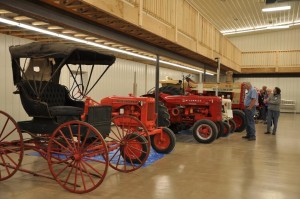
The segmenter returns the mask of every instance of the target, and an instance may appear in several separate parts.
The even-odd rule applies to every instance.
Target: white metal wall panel
[[[299,76],[296,78],[235,78],[235,82],[245,82],[249,81],[255,87],[260,89],[261,87],[265,85],[269,88],[274,89],[274,87],[279,87],[281,90],[281,95],[282,99],[291,100],[296,100],[296,108],[297,112],[300,112],[300,104],[299,106],[300,100],[300,93],[298,88],[300,80]]]
[[[30,41],[25,39],[14,37],[7,35],[0,34],[0,56],[1,64],[0,69],[1,67],[0,80],[0,98],[1,96],[0,105],[0,110],[2,110],[13,116],[15,120],[19,120],[22,119],[27,118],[27,115],[23,109],[21,104],[19,95],[14,95],[13,93],[16,89],[16,88],[13,84],[13,78],[11,64],[11,59],[9,51],[9,46],[15,45],[19,45],[27,43],[31,42]]]
[[[229,37],[229,40],[237,47],[243,52],[254,51],[263,51],[284,50],[299,50],[300,42],[300,29],[289,29],[291,30],[282,31],[278,31],[274,32],[257,34],[253,35],[239,36],[233,37]]]

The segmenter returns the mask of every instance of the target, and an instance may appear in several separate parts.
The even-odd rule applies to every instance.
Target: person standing
[[[252,86],[250,82],[246,82],[245,85],[245,89],[249,90],[248,91],[248,93],[246,94],[244,102],[245,110],[244,109],[246,120],[246,136],[243,136],[243,138],[245,138],[249,140],[249,141],[256,140],[256,133],[254,117],[256,109],[256,103],[258,99],[258,94],[254,87]]]
[[[266,98],[267,92],[267,86],[263,86],[261,90],[259,98],[261,114],[260,113],[261,118],[260,118],[263,122],[266,121],[266,106],[264,100]]]
[[[267,94],[265,96],[264,100],[265,108],[264,106],[265,110],[266,118],[264,122],[264,124],[267,124],[267,120],[268,110],[268,105],[267,101],[268,97],[272,94],[272,89],[267,89]]]
[[[272,94],[268,97],[266,101],[268,103],[268,107],[267,124],[267,132],[264,133],[266,134],[270,134],[271,132],[271,127],[273,123],[273,127],[272,134],[275,135],[276,135],[278,121],[280,114],[281,95],[281,89],[277,87],[275,87]]]

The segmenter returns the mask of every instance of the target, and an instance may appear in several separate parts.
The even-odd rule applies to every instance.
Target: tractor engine
[[[145,125],[148,130],[154,129],[156,128],[156,124],[155,103],[155,99],[146,97],[138,97],[130,96],[126,97],[114,96],[110,96],[112,97],[107,97],[102,99],[100,103],[103,105],[108,105],[112,106],[112,116],[123,115],[130,115],[135,117],[139,119]]]
[[[206,97],[195,95],[186,95],[188,96],[176,95],[172,96],[167,94],[161,93],[160,97],[162,101],[168,109],[170,116],[170,120],[171,124],[176,126],[183,130],[191,127],[197,121],[203,119],[208,119],[215,122],[222,120],[222,101],[220,97],[210,96],[212,97]]]

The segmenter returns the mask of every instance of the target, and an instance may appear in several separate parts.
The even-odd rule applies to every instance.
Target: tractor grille
[[[88,114],[88,120],[87,118],[88,123],[95,127],[101,134],[104,138],[110,133],[111,121],[112,106],[107,106],[101,105],[103,106],[95,106],[89,107]]]
[[[154,121],[155,117],[155,103],[148,103],[147,118],[148,121]]]

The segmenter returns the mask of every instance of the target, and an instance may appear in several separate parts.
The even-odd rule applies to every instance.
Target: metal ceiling
[[[260,27],[269,26],[279,24],[287,24],[300,23],[300,1],[298,0],[290,1],[292,0],[280,0],[274,3],[266,4],[266,0],[188,0],[204,17],[211,21],[218,30],[222,32],[227,31],[233,31],[247,29],[254,29]],[[262,8],[280,6],[285,5],[291,5],[291,10],[284,11],[272,12],[268,13],[262,12]],[[300,27],[299,25],[296,27]]]

